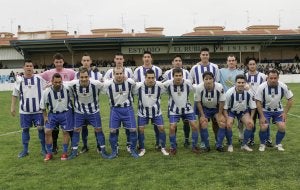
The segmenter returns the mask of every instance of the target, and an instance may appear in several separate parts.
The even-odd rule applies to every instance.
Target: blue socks
[[[198,136],[198,131],[193,131],[192,134],[192,148],[195,148],[196,147],[198,143],[198,139],[199,135]]]
[[[171,148],[176,149],[176,135],[174,134],[175,135],[171,135],[169,136]]]
[[[207,128],[202,129],[201,127],[200,131],[201,139],[205,144],[206,149],[208,147],[210,147],[209,142],[209,136]]]
[[[225,131],[225,135],[227,140],[228,145],[232,145],[232,129],[227,129],[226,127]]]
[[[28,152],[28,144],[30,139],[29,128],[25,128],[27,129],[23,129],[22,134],[22,138],[23,150],[26,152]]]
[[[217,140],[217,147],[222,147],[223,140],[225,136],[225,128],[220,128],[218,129]]]
[[[281,142],[285,135],[285,130],[284,132],[278,131],[277,130],[276,139],[276,145],[281,144]]]

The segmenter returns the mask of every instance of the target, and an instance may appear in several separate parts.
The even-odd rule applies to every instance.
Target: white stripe
[[[14,131],[2,134],[0,134],[0,136],[4,136],[17,133],[22,132],[22,130],[18,130],[20,131]]]
[[[300,118],[300,116],[288,113],[288,115],[295,117]]]

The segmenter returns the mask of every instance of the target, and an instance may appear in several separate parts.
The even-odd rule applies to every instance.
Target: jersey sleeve
[[[201,84],[195,86],[195,92],[194,101],[196,102],[200,102],[201,100],[201,89],[200,85]]]
[[[284,93],[284,97],[285,95],[286,99],[289,99],[293,97],[293,93],[292,92],[288,87],[286,84],[282,83],[283,85]]]
[[[47,108],[47,98],[48,100],[47,96],[49,92],[49,91],[47,88],[43,93],[40,104],[40,108],[43,110]]]
[[[263,92],[262,94],[263,90],[263,84],[259,86],[255,95],[255,100],[257,100],[261,102],[262,102],[263,98],[262,95],[263,97]]]
[[[230,90],[228,90],[225,94],[225,98],[224,109],[227,110],[228,110],[230,104],[231,98],[231,94],[232,94]]]

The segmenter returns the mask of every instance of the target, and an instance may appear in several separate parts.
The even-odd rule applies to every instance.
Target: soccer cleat
[[[274,147],[272,143],[272,141],[273,140],[270,139],[266,140],[266,146],[269,147]]]
[[[102,158],[107,159],[111,159],[109,157],[111,156],[109,155],[108,155],[105,149],[106,148],[102,148],[100,154],[102,157]]]
[[[61,160],[63,161],[68,160],[68,156],[67,153],[63,153],[61,156]]]
[[[90,149],[86,146],[83,146],[80,152],[81,154],[84,153],[88,152],[89,150]]]
[[[170,148],[169,154],[172,155],[174,155],[175,156],[177,152],[177,149],[175,148]]]
[[[199,147],[193,147],[192,150],[192,152],[196,154],[200,154],[201,151]]]
[[[161,150],[161,146],[159,144],[155,144],[155,150],[160,151]]]
[[[266,145],[264,144],[260,144],[259,149],[260,152],[264,152],[265,150]]]
[[[161,148],[161,151],[164,156],[168,156],[169,154],[166,150],[165,148]]]
[[[252,141],[251,138],[247,143],[248,146],[254,146],[255,143],[253,139]]]
[[[222,147],[218,147],[215,149],[219,152],[224,152],[224,150],[225,152],[224,147],[220,146]]]
[[[189,148],[190,144],[191,143],[187,140],[185,140],[184,145],[185,148]]]
[[[68,160],[70,160],[76,158],[78,155],[78,150],[76,149],[72,149],[72,150],[69,156],[68,155]]]
[[[131,152],[131,156],[135,158],[139,158],[139,154],[136,152],[137,151],[132,149]]]
[[[205,147],[200,149],[202,150],[200,151],[205,152],[210,152],[211,148],[210,150],[210,147]]]
[[[44,161],[48,161],[52,159],[53,158],[52,154],[48,153],[47,153],[44,159]]]
[[[117,157],[118,155],[117,150],[113,151],[108,157],[108,159],[113,159]]]
[[[139,154],[138,154],[140,157],[145,155],[146,151],[145,149],[141,149]]]
[[[228,145],[227,151],[229,152],[233,152],[233,145]]]
[[[28,156],[29,154],[30,153],[26,152],[24,150],[18,154],[18,158],[22,158]]]
[[[201,149],[206,147],[204,142],[201,141],[200,146]]]
[[[52,154],[56,155],[58,152],[58,147],[53,147],[52,150]]]
[[[240,147],[242,148],[240,149],[248,151],[249,152],[253,151],[253,149],[251,149],[248,145],[244,145]]]
[[[285,150],[282,145],[283,144],[278,144],[274,146],[276,147],[278,151],[284,151]]]

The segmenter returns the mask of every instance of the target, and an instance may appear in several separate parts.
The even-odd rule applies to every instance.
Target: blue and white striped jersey
[[[256,74],[254,75],[249,74],[249,73],[248,71],[245,75],[247,80],[247,82],[249,86],[249,91],[251,94],[251,95],[255,96],[257,90],[259,85],[266,81],[266,75],[260,72],[256,72]]]
[[[164,86],[161,82],[157,81],[156,81],[155,85],[151,87],[146,86],[144,82],[138,82],[134,88],[134,94],[138,94],[138,116],[152,118],[158,116],[162,114],[161,109],[161,94],[165,93],[166,91]]]
[[[203,82],[196,86],[195,91],[195,96],[194,100],[195,102],[199,102],[200,101],[202,106],[208,108],[218,108],[219,102],[224,102],[226,98],[224,93],[223,86],[219,83],[215,82],[214,85],[214,87],[212,91],[208,91],[204,86],[204,84]]]
[[[88,74],[90,79],[97,80],[101,80],[102,78],[102,74],[101,73],[97,71],[97,72],[90,70],[89,69]],[[79,79],[79,72],[76,72],[75,77],[75,79]]]
[[[42,99],[40,104],[40,108],[43,109],[48,109],[50,113],[60,113],[66,111],[67,111],[72,108],[71,101],[71,96],[70,90],[62,85],[61,89],[58,92],[53,89],[53,87],[46,88],[44,92],[43,93]]]
[[[107,80],[104,82],[104,86],[103,91],[107,94],[109,98],[109,102],[111,107],[127,107],[132,106],[133,101],[133,97],[132,92],[133,94],[133,88],[135,85],[135,83],[133,79],[128,78],[122,83],[118,84],[113,80]]]
[[[241,112],[247,111],[247,110],[256,108],[256,104],[253,98],[250,94],[249,92],[244,90],[243,92],[239,93],[236,91],[236,87],[234,86],[227,91],[225,95],[226,97],[224,108],[226,110],[228,110],[232,112],[236,112],[238,114]]]
[[[281,100],[284,97],[286,97],[286,99],[289,99],[293,97],[293,93],[288,89],[287,85],[279,81],[277,86],[275,87],[270,87],[267,82],[262,83],[258,88],[255,97],[255,99],[261,102],[263,107],[263,111],[283,111],[283,108]]]
[[[23,114],[27,114],[42,113],[41,109],[40,108],[40,102],[42,98],[42,96],[43,90],[46,85],[46,81],[39,76],[38,75],[34,75],[34,76],[30,78],[18,77],[13,89],[12,95],[15,96],[19,97],[19,113]]]
[[[171,70],[167,70],[163,75],[163,79],[164,81],[173,79],[173,69],[169,69]],[[192,79],[188,70],[184,69],[182,69],[183,71],[183,78],[189,80],[193,81],[192,80]]]
[[[145,75],[146,71],[150,68],[146,68],[142,66],[140,66],[134,70],[134,80],[137,82],[141,82],[145,81]],[[158,81],[162,74],[162,70],[158,67],[154,65],[152,65],[151,69],[154,70],[156,79]]]
[[[169,95],[168,106],[170,116],[171,115],[178,115],[185,114],[194,113],[193,108],[189,100],[189,95],[191,91],[194,91],[194,88],[191,82],[188,80],[183,79],[182,84],[180,85],[174,85],[173,80],[169,80],[163,83]]]
[[[124,76],[128,77],[126,78],[132,78],[133,80],[134,76],[131,68],[128,68],[124,67]],[[113,79],[113,69],[109,69],[105,74],[103,78],[106,80],[111,79]]]
[[[79,80],[75,80],[68,82],[65,83],[65,86],[68,87],[71,91],[74,97],[74,104],[73,102],[74,107],[74,111],[77,113],[84,114],[84,113],[89,114],[93,114],[100,111],[99,103],[99,95],[100,91],[103,87],[103,83],[97,80],[90,79],[89,85],[86,87],[82,87]]]
[[[219,77],[219,69],[217,65],[213,63],[209,62],[208,65],[204,66],[205,65],[200,64],[200,62],[199,62],[191,68],[190,72],[191,78],[194,84],[199,84],[204,81],[202,76],[204,72],[209,71],[213,73],[214,75],[215,82],[218,82],[220,78]]]

